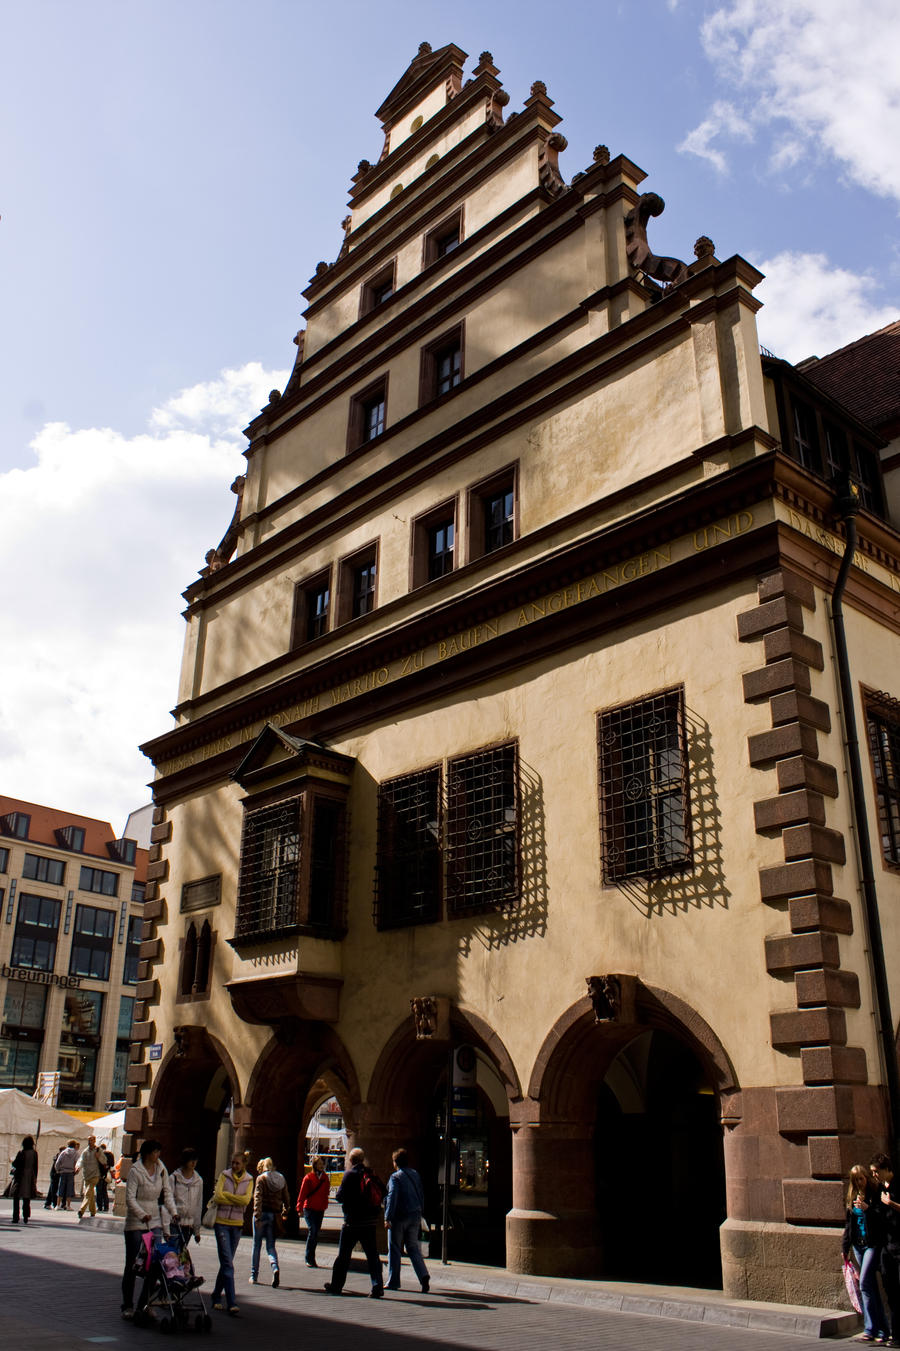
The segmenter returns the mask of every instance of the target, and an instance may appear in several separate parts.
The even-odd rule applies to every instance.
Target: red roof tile
[[[803,368],[803,375],[824,392],[842,404],[864,424],[877,428],[887,425],[900,416],[900,318],[877,332],[867,335]]]
[[[28,815],[30,820],[27,840],[18,841],[24,844],[47,845],[56,848],[61,847],[54,831],[69,825],[85,829],[83,854],[109,860],[110,855],[106,845],[117,838],[110,823],[75,813],[0,795],[0,817],[16,812]],[[146,851],[137,849],[137,857],[144,855],[142,874],[146,874]],[[13,837],[5,836],[0,838],[7,840]]]

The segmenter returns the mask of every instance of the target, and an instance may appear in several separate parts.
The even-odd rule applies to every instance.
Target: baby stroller
[[[175,1223],[168,1238],[157,1238],[149,1231],[143,1234],[141,1251],[135,1261],[135,1273],[144,1277],[145,1285],[133,1322],[139,1326],[157,1326],[161,1332],[169,1334],[181,1331],[209,1332],[213,1324],[199,1288],[205,1279],[195,1274],[187,1243],[191,1235]],[[153,1310],[159,1311],[159,1318],[154,1317]]]

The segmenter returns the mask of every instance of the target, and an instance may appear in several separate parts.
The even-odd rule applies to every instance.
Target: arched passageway
[[[205,1028],[192,1026],[178,1030],[175,1045],[160,1066],[149,1101],[150,1113],[147,1135],[159,1139],[163,1147],[163,1157],[170,1169],[176,1166],[182,1149],[190,1145],[199,1151],[198,1170],[204,1178],[206,1192],[211,1192],[217,1173],[226,1164],[233,1145],[232,1112],[240,1103],[240,1090],[237,1075],[227,1051]]]
[[[728,1057],[709,1026],[677,997],[636,983],[634,999],[624,1016],[598,1023],[587,997],[567,1011],[544,1042],[529,1087],[530,1108],[514,1132],[515,1206],[508,1219],[508,1262],[515,1270],[605,1276],[712,1287],[721,1286],[719,1227],[725,1217],[725,1173],[720,1098],[737,1087]]]

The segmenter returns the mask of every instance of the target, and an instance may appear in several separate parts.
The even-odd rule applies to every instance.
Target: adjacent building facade
[[[0,1087],[42,1094],[59,1107],[103,1110],[109,1102],[124,1101],[142,926],[147,854],[127,834],[118,839],[108,822],[0,795],[0,996],[3,1012],[0,1033]]]
[[[338,261],[316,267],[292,376],[252,423],[233,524],[188,593],[186,645],[174,727],[143,748],[155,763],[155,810],[126,1117],[132,1145],[151,1132],[171,1151],[190,1137],[211,1161],[223,1127],[296,1178],[311,1114],[328,1097],[380,1169],[400,1142],[416,1157],[437,1219],[448,1098],[455,1250],[527,1272],[611,1275],[716,1285],[746,1297],[829,1304],[838,1299],[834,1229],[842,1220],[842,1174],[887,1138],[884,1002],[871,974],[872,911],[860,892],[858,807],[868,812],[883,950],[900,951],[897,626],[900,621],[900,539],[889,518],[883,435],[797,369],[759,352],[753,291],[761,275],[738,255],[721,262],[702,235],[691,263],[653,254],[647,231],[664,207],[636,164],[599,146],[589,167],[564,180],[558,116],[542,82],[514,113],[489,52],[465,79],[463,51],[424,45],[378,112],[386,136],[380,161],[358,165]],[[842,600],[865,773],[860,804],[850,794],[830,611],[852,516],[858,538]],[[655,1243],[631,1203],[636,1177],[647,1179]],[[900,1004],[896,960],[886,994]]]

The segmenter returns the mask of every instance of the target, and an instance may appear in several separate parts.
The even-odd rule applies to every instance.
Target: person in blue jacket
[[[420,1248],[419,1235],[424,1209],[424,1191],[421,1178],[417,1171],[409,1166],[407,1151],[400,1147],[392,1155],[394,1170],[388,1182],[384,1213],[385,1225],[389,1232],[388,1290],[400,1289],[400,1273],[402,1253],[404,1246],[423,1293],[429,1292],[430,1279]]]

